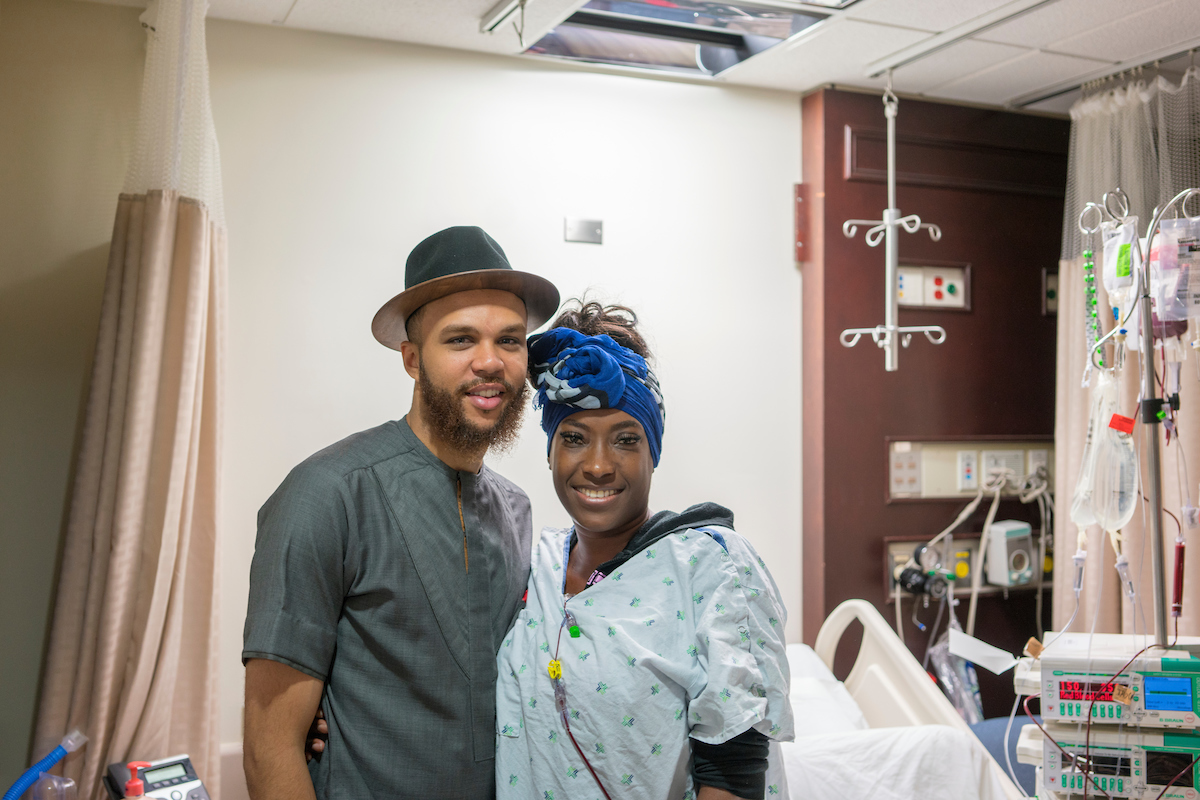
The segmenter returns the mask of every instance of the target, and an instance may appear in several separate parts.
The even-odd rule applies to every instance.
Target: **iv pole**
[[[854,328],[843,330],[839,338],[844,347],[854,347],[863,335],[868,335],[885,352],[885,371],[898,371],[899,346],[908,347],[913,333],[923,333],[933,345],[945,342],[946,332],[941,326],[898,326],[898,250],[897,229],[902,228],[910,234],[926,228],[934,242],[941,240],[941,232],[937,225],[922,223],[918,215],[901,216],[896,202],[895,121],[898,111],[898,99],[892,90],[892,72],[887,72],[887,84],[883,99],[887,124],[887,207],[883,212],[883,220],[846,220],[842,225],[843,235],[853,239],[860,224],[873,226],[865,233],[865,240],[869,247],[876,247],[882,238],[885,245],[885,324],[870,328]]]
[[[1186,216],[1186,202],[1193,196],[1200,196],[1200,189],[1192,188],[1181,192],[1156,212],[1147,231],[1146,252],[1142,254],[1137,303],[1142,330],[1141,386],[1140,422],[1150,426],[1147,441],[1149,488],[1151,552],[1154,611],[1155,644],[1167,646],[1167,627],[1165,589],[1161,455],[1158,427],[1165,415],[1163,398],[1157,397],[1155,386],[1151,297],[1150,292],[1150,257],[1154,236],[1165,213],[1178,203]],[[1118,188],[1111,195],[1119,204],[1120,214],[1113,214],[1108,205],[1110,195],[1105,194],[1103,206],[1089,202],[1081,214],[1080,228],[1091,234],[1100,228],[1089,229],[1082,224],[1082,217],[1091,208],[1096,208],[1119,220],[1128,215],[1128,202]],[[1132,308],[1125,318],[1097,342],[1090,355],[1093,366],[1103,368],[1096,364],[1096,355],[1101,352],[1105,342],[1120,330],[1132,314]]]

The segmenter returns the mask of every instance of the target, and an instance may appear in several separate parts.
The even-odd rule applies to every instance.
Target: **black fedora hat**
[[[462,291],[492,289],[510,292],[520,298],[526,306],[529,331],[538,328],[551,318],[559,304],[559,292],[551,282],[534,274],[513,270],[501,247],[481,228],[473,226],[455,226],[431,235],[416,246],[407,258],[404,290],[381,307],[372,321],[372,331],[378,342],[399,351],[401,343],[408,339],[405,322],[412,313],[433,300]]]

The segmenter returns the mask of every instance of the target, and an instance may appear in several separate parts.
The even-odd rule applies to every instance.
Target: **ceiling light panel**
[[[210,0],[207,15],[211,18],[215,18],[262,24],[276,24],[282,21],[293,6],[295,0]]]
[[[894,71],[894,86],[897,91],[912,93],[924,93],[953,81],[958,80],[1018,58],[1030,52],[1027,48],[971,40],[967,40],[936,52],[920,60],[904,66]]]
[[[585,0],[535,0],[526,6],[524,48],[520,43],[513,23],[519,20],[519,11],[492,33],[480,33],[480,21],[496,4],[496,0],[333,0],[298,0],[287,21],[287,26],[357,36],[496,53],[518,53],[584,4]]]
[[[1003,105],[1014,98],[1052,84],[1084,75],[1103,65],[1100,61],[1037,51],[1032,51],[1026,55],[992,68],[953,81],[930,92],[931,96],[955,100]]]
[[[945,31],[1004,5],[1007,0],[905,0],[906,2],[876,3],[850,9],[845,13],[853,19],[937,32]]]
[[[868,61],[882,52],[891,52],[911,45],[928,37],[925,32],[840,18],[828,20],[802,32],[792,39],[722,73],[720,78],[729,82],[801,92],[810,90],[828,83],[842,83],[859,86],[883,86],[883,80],[869,81],[863,78],[863,71]]]
[[[1190,41],[1200,37],[1200,3],[1195,0],[1172,0],[1152,8],[1127,13],[1120,18],[1085,33],[1051,43],[1048,48],[1056,51],[1117,62],[1136,59],[1150,52]]]
[[[1058,0],[1058,1],[981,32],[977,38],[989,41],[1024,46],[1032,48],[1047,48],[1052,42],[1064,40],[1094,29],[1114,20],[1122,20],[1127,16],[1132,5],[1129,0]],[[1142,7],[1148,7],[1159,4],[1157,0],[1143,0]]]

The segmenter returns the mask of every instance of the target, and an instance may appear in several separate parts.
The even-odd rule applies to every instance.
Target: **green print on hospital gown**
[[[700,604],[704,599],[704,595],[698,593],[693,595],[693,600],[695,604]]]
[[[640,606],[640,598],[635,597],[630,601],[629,605],[635,608]]]
[[[544,653],[549,653],[549,646],[548,641],[545,641],[539,645],[539,649]]]
[[[646,559],[652,559],[656,558],[656,551],[652,549],[647,551]]]
[[[566,776],[573,779],[578,777],[579,770],[577,767],[568,767],[566,771]]]
[[[585,651],[581,651],[578,656],[578,659],[585,662],[590,655],[591,654]]]
[[[650,694],[653,696],[659,694],[661,690],[661,684],[655,683],[650,689]]]
[[[727,702],[731,697],[731,693],[728,688],[724,688],[718,695],[723,702]]]
[[[669,586],[673,585],[674,581],[674,580],[669,577],[664,577],[662,581],[665,585]]]
[[[584,605],[588,607],[592,606],[594,603],[594,599],[592,598],[588,598],[584,600]]]
[[[691,566],[696,566],[698,563],[698,558],[693,554],[688,560],[688,564]]]
[[[768,788],[768,794],[775,795],[779,795],[779,789],[778,785],[769,785]]]
[[[678,610],[676,614],[677,619],[681,621],[685,620],[685,615],[683,611],[682,610]]]
[[[609,637],[614,637],[616,634],[616,630],[613,626],[609,626],[607,630],[607,633]]]
[[[674,717],[676,721],[682,720],[683,716],[683,709],[681,708],[675,711]]]
[[[627,656],[627,666],[631,667],[635,666],[637,659],[631,656]]]
[[[518,776],[514,774],[510,774],[509,783],[510,786],[515,786],[518,782]]]
[[[725,608],[722,604],[718,603],[714,607],[717,614],[725,614]]]
[[[654,744],[651,748],[651,755],[658,756],[662,754],[662,744]]]
[[[556,731],[552,731],[548,736],[548,741],[552,743],[556,743],[558,738],[558,734]]]
[[[595,752],[598,754],[605,754],[605,748],[603,744],[598,741],[595,745]]]
[[[632,728],[634,724],[635,720],[633,717],[627,715],[623,716],[622,725],[626,727]]]
[[[698,656],[698,650],[695,645],[691,645],[686,649],[687,654],[694,658]]]
[[[545,790],[543,793],[543,800],[555,800],[555,796],[553,790]]]
[[[606,694],[608,688],[606,683],[601,682],[597,683],[596,692],[602,694]]]
[[[627,786],[631,786],[633,782],[633,774],[623,774],[621,781],[622,785]]]
[[[528,704],[531,709],[536,708],[537,702],[537,698],[530,697]]]

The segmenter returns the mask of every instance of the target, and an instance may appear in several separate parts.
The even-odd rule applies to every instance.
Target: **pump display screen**
[[[1059,699],[1066,701],[1072,700],[1089,702],[1093,701],[1108,702],[1113,701],[1113,693],[1118,683],[1088,683],[1076,681],[1059,681]]]
[[[1146,780],[1148,785],[1164,786],[1174,781],[1174,785],[1188,788],[1194,787],[1194,761],[1192,756],[1186,753],[1147,751],[1146,756],[1147,775]]]
[[[187,771],[182,763],[176,763],[157,769],[148,770],[144,772],[142,778],[147,783],[154,784],[162,781],[187,776]]]
[[[1069,757],[1064,757],[1064,768],[1073,768],[1097,775],[1130,777],[1131,773],[1131,763],[1128,757],[1093,755],[1089,758],[1079,751]]]
[[[1189,711],[1193,710],[1192,683],[1191,678],[1161,677],[1146,676],[1144,680],[1145,708],[1149,710],[1170,711]]]

